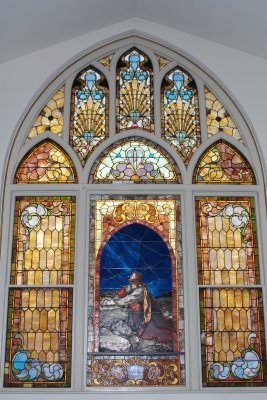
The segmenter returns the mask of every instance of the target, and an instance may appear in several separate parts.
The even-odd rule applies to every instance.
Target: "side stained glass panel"
[[[195,169],[193,183],[224,184],[256,184],[255,177],[253,171],[245,157],[239,153],[236,149],[223,141],[220,141],[208,148],[208,149],[200,159]]]
[[[50,285],[73,284],[74,246],[75,198],[63,196],[65,197],[52,197],[48,198],[40,197],[17,197],[15,205],[15,213],[12,262],[11,279],[11,284],[22,285]]]
[[[148,57],[137,49],[133,48],[122,56],[118,61],[117,70],[117,112],[117,132],[124,130],[136,128],[148,131],[154,131],[153,100],[153,71],[152,64]]]
[[[184,323],[183,292],[183,274],[181,244],[180,196],[113,196],[93,196],[91,203],[91,228],[89,280],[88,349],[87,386],[115,386],[126,387],[177,386],[185,384]]]
[[[258,250],[256,230],[256,223],[254,198],[233,198],[229,199],[220,197],[208,197],[206,198],[196,198],[196,205],[197,242],[198,252],[198,258],[199,280],[200,284],[215,285],[252,285],[260,283],[258,260]]]
[[[220,132],[222,132],[231,136],[243,144],[243,141],[239,132],[232,118],[229,113],[226,109],[214,94],[206,87],[205,88],[206,109],[207,117],[207,126],[208,136],[212,136]]]
[[[78,74],[74,82],[72,90],[71,120],[70,129],[70,143],[77,154],[83,166],[84,165],[88,157],[101,142],[107,137],[109,132],[108,115],[109,93],[107,80],[101,72],[92,67],[88,67],[87,69]]]
[[[202,362],[203,386],[264,386],[267,384],[266,375],[266,355],[262,289],[234,288],[210,289],[200,289],[200,300],[202,347]]]
[[[70,158],[59,145],[50,141],[45,141],[33,148],[24,158],[21,162],[15,174],[14,183],[24,184],[35,183],[33,184],[52,183],[77,183],[77,178],[75,168]]]
[[[180,68],[176,68],[167,73],[163,80],[161,88],[162,127],[162,138],[175,148],[178,153],[183,159],[186,165],[188,164],[190,159],[199,145],[201,140],[200,137],[199,110],[197,88],[194,80],[190,74]]]
[[[254,199],[249,197],[224,198],[220,197],[196,198],[196,219],[198,254],[199,283],[207,286],[200,289],[201,334],[202,352],[202,374],[204,386],[262,386],[266,384],[265,368],[266,360],[262,289],[248,286],[260,284],[255,214]],[[213,285],[224,286],[220,288]]]
[[[69,387],[71,376],[71,343],[72,331],[71,327],[72,315],[72,289],[48,288],[10,288],[9,293],[7,339],[4,387]]]
[[[140,140],[137,136],[130,139],[126,139],[118,142],[107,149],[97,160],[92,168],[90,178],[90,182],[113,183],[119,182],[144,183],[181,183],[181,175],[175,163],[161,147],[144,139]]]
[[[62,137],[63,127],[64,100],[64,87],[60,88],[46,104],[40,113],[35,120],[28,134],[26,141],[27,141],[37,136],[46,132],[51,132],[49,133],[55,134]]]

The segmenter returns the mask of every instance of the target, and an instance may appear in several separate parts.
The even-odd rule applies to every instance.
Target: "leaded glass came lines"
[[[21,289],[13,288],[9,292],[9,305],[5,373],[5,378],[4,385],[10,387],[69,387],[71,375],[71,343],[72,331],[71,326],[72,322],[72,289],[46,288],[25,288]]]
[[[256,229],[255,211],[253,198],[219,198],[212,197],[208,198],[197,198],[196,203],[196,212],[197,234],[198,257],[199,279],[200,284],[231,285],[246,285],[259,283],[258,255]]]
[[[190,74],[180,68],[176,68],[169,72],[168,72],[163,80],[161,88],[161,102],[162,124],[162,135],[163,139],[173,146],[177,152],[183,159],[186,165],[188,165],[190,159],[200,143],[200,131],[198,105],[198,97],[196,85],[194,80]]]
[[[108,97],[109,99],[108,84],[106,78],[101,72],[92,67],[88,67],[85,71],[81,72],[76,78],[73,85],[72,92],[71,120],[70,133],[70,143],[77,154],[82,164],[84,165],[88,157],[94,150],[108,135]]]
[[[258,386],[267,385],[264,365],[266,362],[265,335],[264,331],[262,297],[262,289],[255,289],[224,288],[222,289],[200,289],[201,334],[202,336],[202,354],[203,386]]]
[[[63,127],[64,98],[65,92],[64,86],[58,90],[46,104],[40,113],[35,120],[29,132],[27,137],[27,141],[33,138],[46,132],[51,132],[49,133],[55,134],[62,137]]]
[[[226,109],[214,94],[205,86],[206,111],[207,117],[207,124],[208,136],[212,136],[220,132],[222,132],[233,137],[241,143],[243,143],[241,136],[232,118],[229,113]]]
[[[98,159],[92,169],[90,181],[95,182],[114,182],[150,183],[150,182],[157,183],[181,183],[181,175],[176,166],[175,162],[171,160],[162,148],[148,141],[136,137],[131,140],[124,140],[105,151],[106,154],[100,156],[100,160]]]
[[[134,48],[121,57],[118,63],[117,70],[117,112],[117,131],[137,128],[149,131],[153,131],[154,127],[153,106],[153,72],[152,65],[149,59],[145,54]]]
[[[45,141],[33,148],[24,158],[21,162],[18,168],[14,179],[14,183],[26,184],[31,183],[39,184],[46,183],[73,183],[77,182],[76,172],[70,157],[66,154],[60,146],[53,142],[49,141]]]
[[[11,283],[18,285],[56,285],[73,283],[74,243],[75,199],[70,197],[53,198],[33,197],[22,197],[16,199],[12,263]]]
[[[245,157],[239,153],[236,149],[223,141],[219,141],[208,148],[208,150],[203,154],[198,162],[194,172],[194,183],[203,184],[207,183],[212,184],[255,184],[256,182],[253,171]]]

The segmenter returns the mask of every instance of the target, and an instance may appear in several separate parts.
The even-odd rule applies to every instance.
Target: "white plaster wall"
[[[80,52],[84,51],[91,46],[113,38],[119,35],[130,33],[138,33],[154,39],[164,41],[172,47],[187,54],[220,81],[236,101],[244,115],[256,134],[258,143],[263,155],[267,151],[266,118],[267,100],[266,102],[267,84],[266,74],[267,68],[267,60],[262,59],[198,37],[141,19],[131,19],[56,45],[13,60],[0,65],[0,99],[1,121],[0,137],[1,143],[0,172],[1,177],[5,166],[5,159],[13,136],[20,120],[40,89],[49,83],[57,70],[61,70],[63,65],[69,63],[71,59],[75,59]]]
[[[0,136],[1,142],[0,172],[1,176],[5,168],[9,147],[16,130],[26,111],[39,91],[47,85],[58,69],[59,71],[81,52],[99,42],[111,40],[118,35],[135,33],[163,41],[171,47],[186,54],[219,80],[237,103],[248,122],[256,134],[256,139],[263,155],[267,149],[267,137],[265,133],[265,128],[267,81],[265,77],[267,69],[267,61],[233,49],[163,26],[139,19],[133,19],[123,22],[36,52],[0,65],[0,95],[1,123]],[[212,389],[201,393],[180,393],[134,394],[102,394],[86,393],[74,395],[70,393],[61,394],[49,391],[54,399],[83,399],[87,398],[100,400],[125,399],[184,399],[193,400],[208,399],[227,400],[251,399],[266,400],[267,394],[258,389],[256,393],[247,393],[241,389],[239,393],[232,394],[219,390],[215,393]],[[0,400],[23,399],[43,399],[48,398],[47,394],[35,393],[18,395],[9,393],[0,394]]]

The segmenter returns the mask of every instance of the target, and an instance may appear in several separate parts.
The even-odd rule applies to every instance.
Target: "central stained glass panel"
[[[90,273],[89,302],[88,345],[88,367],[87,382],[88,386],[169,386],[185,384],[184,367],[184,352],[182,266],[181,246],[180,201],[179,196],[153,196],[119,197],[95,196],[91,204],[91,232],[94,233],[91,243]]]

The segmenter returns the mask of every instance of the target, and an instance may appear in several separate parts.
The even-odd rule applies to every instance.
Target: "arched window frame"
[[[89,210],[90,196],[96,194],[119,194],[121,189],[108,184],[87,184],[89,172],[94,162],[105,148],[120,139],[135,136],[146,138],[162,146],[176,161],[183,178],[183,183],[178,185],[123,185],[123,191],[129,191],[133,194],[180,194],[182,202],[182,214],[187,217],[183,221],[183,247],[185,287],[186,381],[186,387],[168,388],[169,393],[174,391],[178,394],[186,390],[203,391],[201,379],[200,327],[199,320],[199,300],[197,291],[190,289],[198,286],[196,253],[187,248],[186,243],[196,246],[194,203],[195,197],[204,195],[219,196],[219,194],[233,196],[247,195],[255,197],[261,280],[261,286],[265,294],[266,274],[264,265],[267,255],[263,241],[267,231],[265,222],[259,216],[265,215],[264,172],[257,149],[257,144],[252,132],[233,101],[222,87],[207,73],[184,55],[178,54],[162,45],[156,45],[148,40],[135,37],[120,40],[82,57],[54,79],[52,83],[40,94],[32,107],[25,117],[11,146],[5,182],[2,234],[2,272],[1,287],[4,296],[0,299],[3,311],[2,348],[5,347],[7,297],[11,260],[13,214],[15,197],[21,195],[57,195],[76,195],[77,207],[75,241],[75,267],[73,337],[72,376],[72,389],[56,389],[60,392],[70,392],[91,391],[86,387],[85,378],[87,327],[87,309],[78,305],[87,303],[88,274],[87,274],[89,242],[82,239],[88,237],[89,227]],[[110,87],[109,138],[99,145],[82,168],[75,152],[69,145],[69,123],[71,88],[75,75],[88,65],[92,65],[105,74]],[[165,74],[177,65],[188,71],[195,79],[199,95],[200,122],[202,143],[193,156],[187,169],[173,148],[161,139],[160,104],[160,83]],[[121,55],[134,46],[140,49],[150,57],[154,70],[154,99],[155,134],[136,130],[130,130],[116,134],[116,111],[115,107],[116,83],[115,77],[117,61]],[[50,138],[61,146],[71,158],[77,171],[78,184],[58,184],[55,188],[48,184],[38,185],[13,185],[13,177],[19,162],[31,148],[46,139]],[[225,185],[202,185],[192,184],[192,174],[199,158],[208,147],[222,138],[233,145],[244,155],[251,165],[255,173],[257,184],[253,186]],[[45,103],[65,82],[64,126],[62,139],[49,133],[45,133],[30,140],[24,144],[33,120]],[[210,88],[231,113],[244,141],[245,147],[230,136],[219,133],[212,137],[207,136],[205,109],[204,83]],[[115,52],[109,72],[96,60]],[[155,53],[173,60],[160,71]],[[8,388],[3,388],[4,352],[1,362],[1,389],[3,393],[8,393]],[[244,389],[252,393],[256,389],[252,387]],[[232,388],[230,392],[238,392],[241,388]],[[37,391],[47,393],[48,389],[42,388]],[[83,243],[84,248],[81,253],[79,242]],[[264,296],[264,309],[266,310],[266,296]],[[266,390],[263,388],[257,388],[257,392]],[[148,393],[156,389],[148,388]],[[33,394],[37,389],[29,389]],[[83,325],[84,329],[74,328]],[[195,332],[199,332],[197,341]],[[194,370],[193,365],[198,365]],[[26,393],[28,389],[22,389]],[[265,321],[265,331],[267,326]]]

